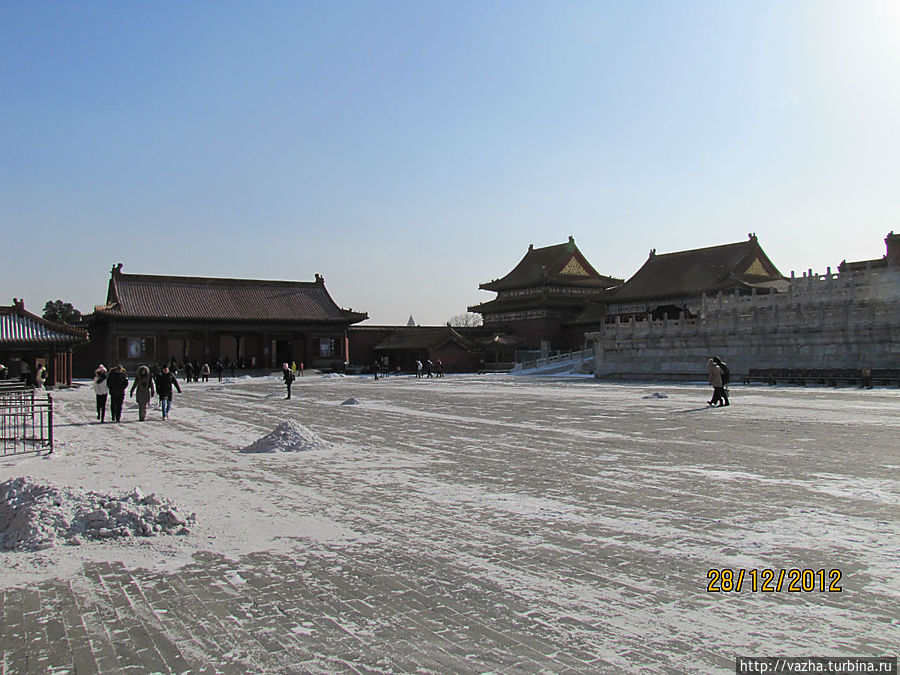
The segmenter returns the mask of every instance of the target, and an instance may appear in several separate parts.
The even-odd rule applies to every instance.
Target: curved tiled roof
[[[400,328],[373,348],[378,351],[419,349],[425,351],[435,350],[451,342],[466,350],[474,349],[473,343],[461,335],[451,327],[416,327]]]
[[[0,343],[59,344],[79,344],[87,341],[88,337],[86,331],[63,324],[49,321],[25,311],[22,304],[17,303],[12,306],[0,307]]]
[[[136,318],[155,318],[208,320],[359,321],[367,318],[367,314],[342,309],[335,303],[326,290],[323,279],[316,274],[316,282],[277,281],[123,274],[120,267],[113,269],[106,305],[95,307],[95,314]]]
[[[758,243],[756,237],[751,235],[747,241],[711,247],[658,255],[653,251],[643,266],[619,288],[610,291],[609,302],[620,302],[659,298],[693,296],[703,293],[712,293],[737,287],[768,286],[785,278],[770,261]]]
[[[540,285],[550,282],[565,285],[596,287],[603,289],[621,284],[623,280],[601,275],[594,269],[575,245],[574,239],[570,237],[568,242],[536,249],[531,247],[515,268],[502,278],[482,284],[478,288],[496,292]]]

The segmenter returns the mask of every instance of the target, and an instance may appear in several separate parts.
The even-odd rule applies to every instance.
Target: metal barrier
[[[51,395],[26,385],[3,383],[0,387],[0,440],[3,456],[48,450],[48,454],[53,452],[53,404]]]

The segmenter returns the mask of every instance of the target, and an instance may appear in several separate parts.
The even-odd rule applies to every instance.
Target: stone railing
[[[793,279],[787,293],[738,295],[729,293],[700,298],[698,317],[686,319],[639,320],[615,321],[584,337],[595,345],[595,373],[601,376],[623,373],[683,374],[704,371],[706,359],[713,353],[728,359],[734,373],[745,373],[751,368],[819,367],[842,368],[880,367],[900,368],[900,342],[896,338],[900,325],[900,267],[886,267],[844,274],[808,275]]]
[[[539,369],[562,365],[572,361],[574,367],[594,357],[595,351],[593,347],[589,347],[581,350],[572,350],[565,352],[559,352],[546,357],[528,360],[516,363],[513,372]]]

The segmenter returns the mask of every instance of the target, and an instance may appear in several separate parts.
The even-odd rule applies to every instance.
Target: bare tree
[[[466,312],[452,317],[446,324],[452,327],[478,327],[483,325],[483,320],[480,314],[470,312]]]

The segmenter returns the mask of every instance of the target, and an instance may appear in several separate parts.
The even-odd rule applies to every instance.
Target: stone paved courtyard
[[[289,402],[277,377],[186,385],[166,423],[154,408],[144,424],[128,406],[122,425],[93,424],[93,398],[87,387],[56,393],[58,451],[51,457],[0,458],[0,479],[33,474],[101,490],[138,485],[170,495],[199,518],[190,536],[112,541],[31,552],[0,552],[4,575],[0,590],[0,673],[729,673],[737,655],[897,656],[900,642],[900,390],[734,387],[730,408],[706,409],[707,388],[699,385],[612,385],[585,378],[450,377],[440,380],[306,377],[296,382]],[[840,592],[707,592],[709,569],[840,569]],[[333,445],[326,451],[248,455],[238,451],[285,420],[296,420]],[[354,396],[359,405],[339,405]]]

